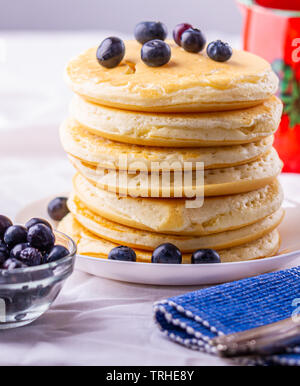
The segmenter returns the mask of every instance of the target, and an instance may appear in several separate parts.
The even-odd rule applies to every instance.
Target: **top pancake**
[[[88,100],[98,104],[136,111],[167,112],[196,112],[233,110],[257,105],[275,93],[278,86],[278,79],[272,70],[270,64],[263,59],[245,51],[234,50],[232,58],[227,62],[221,63],[211,60],[205,53],[195,54],[187,52],[173,43],[169,42],[172,52],[170,63],[158,68],[150,67],[143,63],[140,57],[141,45],[135,41],[125,41],[126,51],[124,59],[119,66],[112,69],[107,69],[98,64],[96,57],[96,47],[91,48],[69,62],[66,69],[65,76],[67,82],[75,92]]]

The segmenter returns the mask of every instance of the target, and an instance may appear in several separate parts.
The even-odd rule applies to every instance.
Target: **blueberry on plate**
[[[193,53],[197,53],[203,50],[205,46],[206,43],[206,39],[203,33],[198,29],[193,28],[189,28],[182,33],[181,38],[181,45],[184,50]]]
[[[69,210],[67,206],[67,197],[58,197],[54,199],[48,204],[48,213],[51,219],[58,221],[62,220],[69,212]]]
[[[193,28],[192,25],[191,25],[187,23],[183,23],[176,25],[173,31],[173,38],[177,45],[181,46],[181,37],[184,31],[185,31],[188,29]]]
[[[20,243],[22,244],[18,244],[13,247],[10,252],[10,258],[12,258],[19,259],[21,251],[30,246],[29,243]]]
[[[113,248],[110,252],[107,258],[111,260],[126,261],[135,262],[136,260],[136,254],[134,250],[129,247],[125,246],[120,246]]]
[[[219,263],[221,262],[219,254],[214,250],[212,249],[200,249],[196,251],[195,251],[192,256],[191,261],[192,264],[206,264]]]
[[[113,68],[119,65],[123,59],[125,54],[125,47],[124,42],[120,39],[116,37],[109,37],[102,41],[97,50],[96,55],[99,64],[106,68]]]
[[[139,43],[143,44],[151,40],[157,39],[162,41],[166,39],[168,32],[166,25],[160,22],[146,21],[148,22],[141,22],[137,24],[134,31],[134,35],[136,39]]]
[[[38,218],[31,218],[25,225],[26,228],[28,229],[34,225],[41,223],[47,226],[51,229],[52,229],[52,227],[50,223],[44,219]]]
[[[151,261],[153,262],[151,263],[170,264],[181,264],[182,262],[182,255],[179,249],[174,245],[170,243],[166,243],[157,247],[153,252]]]
[[[36,250],[38,249],[32,247],[28,247],[28,248],[23,249],[20,254],[20,261],[28,266],[36,266],[41,265],[43,261],[43,257],[39,250]]]
[[[151,67],[159,67],[163,65],[168,63],[171,57],[171,50],[168,44],[163,41],[159,40],[152,40],[147,42],[142,46],[141,53],[141,58],[145,64]]]
[[[50,263],[58,260],[62,258],[67,256],[69,254],[69,250],[63,246],[59,245],[55,245],[48,254],[45,259],[45,263]]]
[[[38,249],[40,251],[48,251],[53,247],[55,242],[55,238],[54,234],[51,229],[47,226],[43,224],[37,224],[33,226],[28,230],[27,240],[31,247]]]
[[[213,60],[219,62],[224,62],[228,61],[231,57],[233,53],[232,49],[229,45],[228,43],[225,43],[220,40],[218,40],[210,43],[207,47],[207,55]]]
[[[5,231],[3,239],[4,241],[10,249],[14,247],[15,245],[26,242],[27,240],[27,230],[24,226],[18,225],[12,225]]]
[[[12,221],[7,217],[3,215],[0,215],[0,239],[2,239],[4,234],[9,227],[13,225]]]
[[[7,270],[11,270],[19,268],[26,268],[27,266],[27,265],[18,260],[13,258],[10,258],[6,260],[2,266],[2,268]]]

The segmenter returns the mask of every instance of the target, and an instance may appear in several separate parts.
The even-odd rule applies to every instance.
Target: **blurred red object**
[[[238,0],[244,16],[244,29],[243,33],[244,49],[263,57],[271,63],[274,70],[280,78],[280,85],[278,95],[284,103],[284,110],[282,120],[279,128],[275,136],[275,140],[274,145],[284,163],[284,167],[283,171],[300,173],[300,12],[292,11],[280,11],[251,4],[248,1]],[[293,1],[265,0],[260,0],[260,3],[290,3]],[[300,0],[297,0],[297,6],[299,6]]]
[[[298,0],[256,0],[255,3],[261,6],[277,9],[294,10],[300,10],[300,1]]]

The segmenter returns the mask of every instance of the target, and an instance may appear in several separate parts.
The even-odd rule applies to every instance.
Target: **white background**
[[[206,30],[211,29],[234,33],[240,33],[241,19],[235,0],[0,0],[0,29],[59,30],[102,29],[111,29],[127,33],[131,33],[135,24],[143,20],[162,20],[171,28],[179,22],[188,21]]]

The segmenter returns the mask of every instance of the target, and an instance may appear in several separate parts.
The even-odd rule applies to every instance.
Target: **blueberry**
[[[54,286],[52,282],[50,285],[45,286],[41,284],[40,284],[36,287],[31,289],[30,294],[31,300],[34,302],[39,299],[41,299],[47,297],[55,287],[55,284]]]
[[[69,250],[66,248],[60,245],[55,245],[51,250],[47,257],[46,256],[45,262],[48,263],[56,261],[68,255],[69,254]]]
[[[134,35],[137,41],[143,44],[147,42],[155,39],[162,40],[162,41],[166,39],[168,32],[166,25],[160,22],[153,22],[150,21],[146,22],[141,22],[137,24],[134,31]]]
[[[228,61],[231,57],[233,52],[231,47],[230,47],[228,43],[225,43],[220,40],[218,40],[210,43],[207,47],[207,55],[213,60],[219,62],[223,62]]]
[[[185,31],[188,29],[193,28],[192,25],[191,25],[187,23],[183,23],[176,25],[173,31],[173,38],[177,45],[181,46],[181,37],[184,31]]]
[[[15,293],[13,297],[12,296],[12,301],[8,308],[9,312],[13,312],[14,313],[26,310],[32,305],[31,297],[29,293],[26,291],[25,293],[21,293],[19,292]],[[21,319],[20,315],[17,315],[18,319]]]
[[[25,225],[26,228],[28,229],[34,225],[39,224],[37,223],[41,223],[47,226],[51,229],[52,229],[52,227],[49,222],[43,219],[39,218],[33,218],[29,220]]]
[[[21,251],[30,246],[29,243],[20,243],[22,244],[18,244],[13,247],[10,252],[10,258],[12,258],[19,259]]]
[[[2,242],[0,242],[0,251],[3,255],[7,255],[8,258],[9,255],[9,250],[6,244]]]
[[[2,268],[8,270],[12,270],[18,268],[26,268],[27,266],[27,265],[18,260],[13,258],[10,258],[6,260],[3,265]]]
[[[1,267],[8,258],[8,255],[4,253],[4,252],[0,250],[0,265]]]
[[[32,247],[28,247],[28,248],[23,249],[20,254],[20,261],[25,264],[29,266],[36,266],[41,265],[43,261],[43,257],[39,250],[36,250],[38,249]]]
[[[45,225],[43,224],[37,224],[29,228],[28,233],[27,240],[31,247],[37,248],[40,251],[49,251],[54,245],[55,241],[55,237],[51,229]]]
[[[48,204],[48,213],[51,219],[58,221],[62,220],[69,212],[69,210],[67,206],[67,197],[58,197],[54,199]]]
[[[107,259],[123,261],[128,261],[135,262],[136,260],[136,254],[134,250],[126,246],[120,246],[113,248],[110,252]]]
[[[27,241],[27,230],[25,227],[18,225],[13,225],[8,228],[4,234],[4,241],[10,249],[14,247],[16,245]]]
[[[0,215],[0,239],[2,239],[5,232],[9,227],[13,225],[12,221],[7,217],[3,215]]]
[[[145,64],[146,64],[151,67],[159,67],[169,62],[169,61],[171,57],[171,50],[168,44],[160,40],[153,40],[146,43],[142,46],[141,53],[141,58]]]
[[[159,246],[153,251],[152,258],[152,263],[171,264],[181,264],[182,262],[182,255],[179,249],[174,245],[170,243],[166,243]]]
[[[0,242],[0,265],[1,267],[3,263],[8,259],[9,255],[9,250],[6,245],[2,242]]]
[[[181,38],[181,45],[186,51],[194,53],[198,53],[204,49],[206,43],[206,39],[203,33],[198,29],[190,28],[183,32]]]
[[[196,251],[195,251],[192,256],[191,261],[192,264],[203,264],[220,263],[220,257],[218,253],[214,250],[210,249],[200,249]]]
[[[99,64],[106,68],[111,68],[115,67],[120,64],[124,57],[125,53],[125,47],[124,42],[120,39],[116,37],[109,37],[102,41],[97,50],[96,55]]]
[[[22,321],[27,315],[27,313],[19,313],[21,314],[17,314],[15,317],[15,320],[18,322]]]

